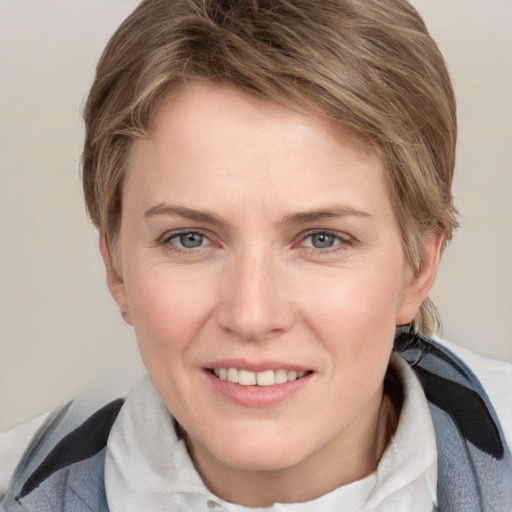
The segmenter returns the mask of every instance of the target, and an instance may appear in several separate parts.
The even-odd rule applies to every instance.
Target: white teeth
[[[256,373],[251,371],[243,370],[239,370],[238,374],[239,380],[239,384],[248,386],[249,385],[255,385],[256,383]]]
[[[259,372],[256,375],[256,382],[258,386],[267,386],[274,385],[275,381],[274,371],[272,370],[267,370],[269,371]]]
[[[286,369],[280,369],[276,371],[275,372],[274,380],[276,384],[281,384],[287,382],[288,378],[287,377],[287,373],[288,373]]]
[[[296,371],[292,370],[289,370],[287,373],[287,377],[288,381],[291,381],[296,380],[298,375]]]
[[[270,386],[276,384],[282,384],[287,382],[296,380],[305,376],[307,372],[303,371],[298,372],[294,370],[279,369],[277,370],[268,370],[260,372],[256,372],[234,368],[214,368],[214,374],[220,379],[246,386],[251,386],[255,385],[262,386]]]
[[[231,368],[227,369],[227,380],[230,382],[234,383],[238,383],[239,381],[239,373],[237,369],[235,368]]]

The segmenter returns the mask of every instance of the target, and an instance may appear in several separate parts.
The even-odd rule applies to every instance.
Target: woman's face
[[[124,188],[118,269],[121,279],[109,272],[109,286],[126,320],[133,325],[143,359],[157,392],[188,435],[197,464],[206,481],[218,493],[232,499],[229,490],[237,479],[256,474],[299,475],[308,467],[308,482],[361,478],[373,468],[383,381],[397,324],[411,321],[425,293],[406,267],[400,233],[386,185],[383,164],[369,146],[357,136],[318,117],[300,113],[248,95],[232,87],[210,84],[192,84],[173,92],[159,108],[150,137],[134,141]]]

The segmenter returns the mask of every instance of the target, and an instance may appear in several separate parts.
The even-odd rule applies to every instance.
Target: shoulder
[[[29,443],[37,431],[44,422],[48,415],[47,412],[5,432],[0,433],[0,497],[6,493],[10,479],[16,466],[21,458]]]
[[[2,481],[4,488],[0,494],[0,503],[7,504],[16,502],[28,505],[27,510],[32,510],[31,504],[39,502],[43,498],[47,501],[53,499],[61,500],[63,496],[59,490],[61,485],[67,486],[69,481],[74,477],[78,468],[86,468],[88,479],[80,479],[79,487],[84,487],[84,493],[90,491],[84,483],[94,481],[94,472],[96,467],[102,470],[102,466],[99,462],[113,424],[123,403],[121,398],[106,403],[84,398],[80,398],[71,402],[44,416],[4,434],[0,448],[2,460],[5,453],[9,453],[8,445],[17,446],[8,457],[9,463]],[[60,502],[58,506],[48,508],[54,510],[67,510],[60,507]],[[6,487],[6,478],[11,480]],[[103,477],[97,472],[102,482]]]
[[[484,356],[434,335],[433,339],[459,357],[473,372],[480,381],[492,404],[500,421],[508,446],[512,451],[512,363]]]
[[[510,491],[510,482],[512,478],[512,462],[510,448],[510,406],[505,398],[510,396],[510,364],[492,360],[457,347],[443,340],[433,340],[402,327],[397,333],[394,346],[415,371],[427,399],[436,435],[438,458],[438,481],[442,483],[438,488],[439,509],[450,508],[452,503],[460,503],[466,511],[466,505],[481,503],[493,510],[512,510],[512,495]]]

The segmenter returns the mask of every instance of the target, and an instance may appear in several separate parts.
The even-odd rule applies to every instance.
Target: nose
[[[274,255],[254,250],[234,258],[225,276],[224,287],[224,296],[218,309],[217,320],[220,327],[236,337],[248,341],[256,341],[275,337],[287,331],[293,325],[296,314],[290,291],[286,285],[285,265],[279,263]]]

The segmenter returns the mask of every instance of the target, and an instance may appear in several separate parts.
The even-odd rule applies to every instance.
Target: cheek
[[[184,359],[186,352],[193,348],[197,333],[201,328],[211,308],[211,294],[204,293],[204,285],[200,279],[169,272],[164,267],[143,270],[138,273],[127,273],[127,292],[134,329],[142,358],[148,370],[167,368]]]
[[[331,269],[323,275],[309,276],[303,276],[304,283],[301,292],[303,307],[303,311],[307,312],[310,320],[320,326],[323,325],[334,333],[338,330],[340,334],[346,331],[379,331],[379,328],[390,325],[394,328],[398,306],[400,302],[403,278],[401,272],[389,265],[383,270],[370,268],[354,269]]]
[[[378,374],[385,372],[394,337],[397,310],[401,292],[401,273],[396,271],[391,266],[385,273],[370,270],[356,272],[352,270],[339,271],[332,279],[325,280],[330,286],[321,287],[310,285],[310,293],[303,294],[304,318],[310,329],[316,332],[318,337],[331,355],[334,374],[342,376],[350,376],[362,385],[361,378],[367,371],[373,370]]]

